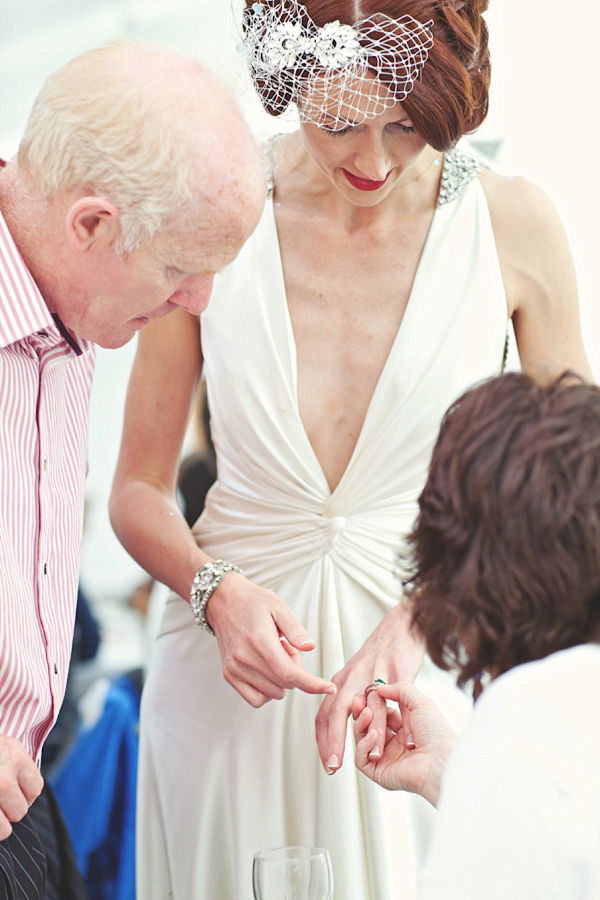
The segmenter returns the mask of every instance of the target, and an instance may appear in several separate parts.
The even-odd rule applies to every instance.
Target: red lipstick
[[[342,167],[342,172],[351,185],[357,189],[363,191],[375,191],[382,187],[386,182],[391,173],[390,171],[383,181],[372,181],[374,180],[360,178]]]

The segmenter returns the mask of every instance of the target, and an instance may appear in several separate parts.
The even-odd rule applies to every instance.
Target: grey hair
[[[209,74],[200,64],[163,49],[148,45],[119,42],[81,54],[48,77],[34,103],[17,155],[19,168],[26,173],[37,191],[47,198],[64,191],[82,188],[108,199],[120,210],[121,233],[116,250],[125,253],[152,238],[189,205],[198,171],[197,140],[192,150],[193,127],[190,123],[190,98],[202,100],[202,79]]]

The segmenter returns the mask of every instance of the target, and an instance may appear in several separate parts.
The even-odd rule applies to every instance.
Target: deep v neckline
[[[429,225],[404,312],[388,354],[373,391],[357,438],[345,468],[335,487],[331,488],[319,459],[310,440],[300,413],[298,398],[298,373],[297,346],[287,296],[279,236],[275,212],[273,190],[271,190],[268,200],[273,243],[276,248],[278,275],[290,356],[290,373],[293,381],[291,393],[294,399],[294,410],[304,442],[314,463],[328,495],[332,497],[338,492],[346,480],[362,444],[379,397],[390,376],[396,356],[408,366],[411,353],[401,354],[400,350],[407,342],[405,335],[411,331],[410,323],[416,319],[418,292],[430,253],[439,220],[443,214],[443,208],[436,205]]]

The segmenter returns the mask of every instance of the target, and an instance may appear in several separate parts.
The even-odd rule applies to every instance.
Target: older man
[[[180,307],[197,316],[207,306],[214,274],[232,260],[257,223],[266,193],[261,156],[226,89],[201,64],[153,46],[121,43],[83,54],[49,77],[37,98],[15,159],[0,170],[0,897],[40,897],[45,862],[43,851],[28,820],[27,810],[43,786],[38,766],[43,743],[55,720],[63,698],[73,630],[83,506],[88,402],[94,363],[94,344],[119,348],[149,321]]]

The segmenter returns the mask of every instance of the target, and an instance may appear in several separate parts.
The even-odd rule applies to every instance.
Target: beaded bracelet
[[[210,598],[228,572],[233,571],[243,574],[240,568],[228,562],[220,560],[208,562],[199,569],[193,579],[190,595],[190,604],[198,625],[214,637],[215,633],[206,618],[206,607]]]

